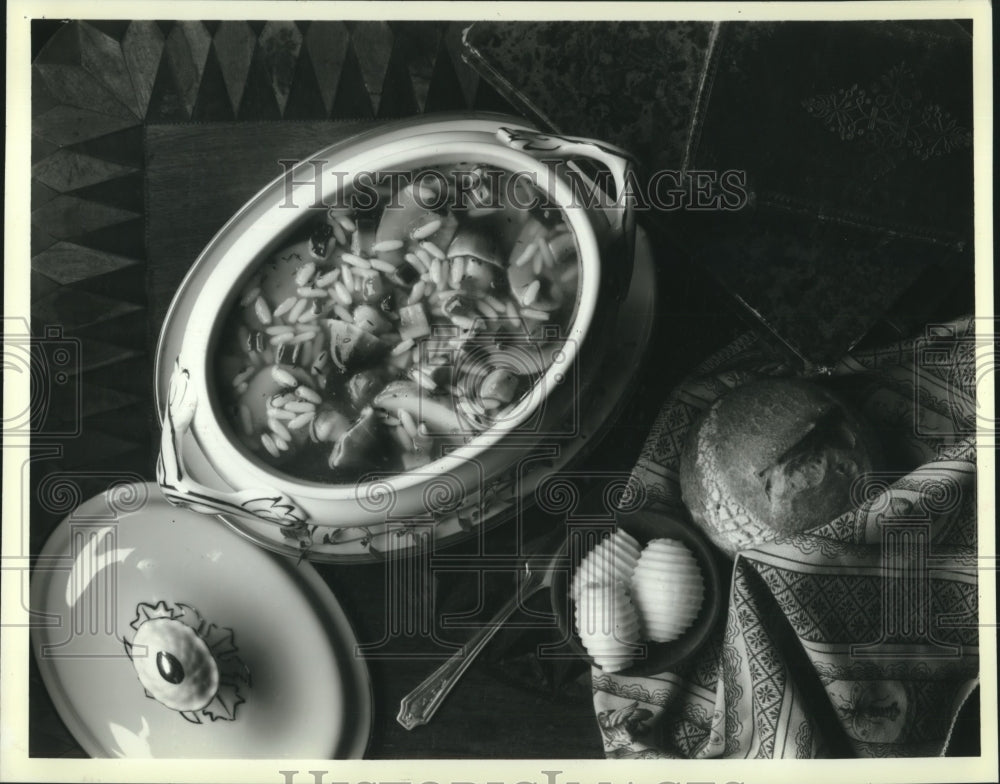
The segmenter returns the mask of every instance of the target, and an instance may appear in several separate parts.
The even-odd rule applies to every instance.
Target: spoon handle
[[[429,722],[438,709],[476,657],[501,627],[520,606],[522,602],[542,587],[542,579],[532,572],[526,577],[517,593],[471,639],[412,691],[401,700],[397,722],[409,731]]]

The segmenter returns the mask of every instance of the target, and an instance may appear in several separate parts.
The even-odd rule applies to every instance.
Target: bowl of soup
[[[384,523],[387,518],[428,518],[482,491],[491,478],[551,434],[551,424],[571,408],[610,339],[606,325],[627,289],[631,270],[631,218],[623,199],[629,163],[622,151],[594,141],[544,134],[511,117],[475,115],[426,118],[383,126],[320,151],[267,186],[226,224],[198,257],[169,310],[157,362],[158,402],[164,426],[158,477],[168,499],[208,512],[240,514],[284,525],[339,527]],[[225,482],[226,491],[203,483],[204,465]]]

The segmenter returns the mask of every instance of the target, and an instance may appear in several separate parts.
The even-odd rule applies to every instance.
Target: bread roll
[[[813,383],[795,379],[767,379],[740,386],[717,400],[691,428],[681,457],[680,476],[682,498],[695,521],[703,528],[716,545],[730,555],[785,534],[805,531],[828,522],[851,508],[851,486],[859,476],[871,471],[878,458],[875,444],[862,420],[837,396]]]

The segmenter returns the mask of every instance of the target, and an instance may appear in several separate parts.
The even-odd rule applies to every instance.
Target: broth
[[[379,189],[373,204],[349,207],[351,193],[336,207],[319,211],[275,252],[262,257],[226,317],[217,350],[216,384],[224,415],[237,439],[265,463],[297,479],[345,484],[372,472],[383,474],[417,469],[441,456],[445,446],[465,443],[503,419],[531,392],[564,344],[578,298],[578,248],[562,210],[547,204],[541,191],[481,165],[448,165],[418,170],[410,183],[394,192]]]

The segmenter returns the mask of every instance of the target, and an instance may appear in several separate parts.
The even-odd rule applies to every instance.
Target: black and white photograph
[[[848,781],[994,781],[997,767],[995,464],[992,194],[992,7],[987,3],[458,4],[300,3],[52,4],[23,2],[8,7],[3,459],[2,780],[357,782],[588,784],[777,780],[783,760],[817,761],[794,770]]]

